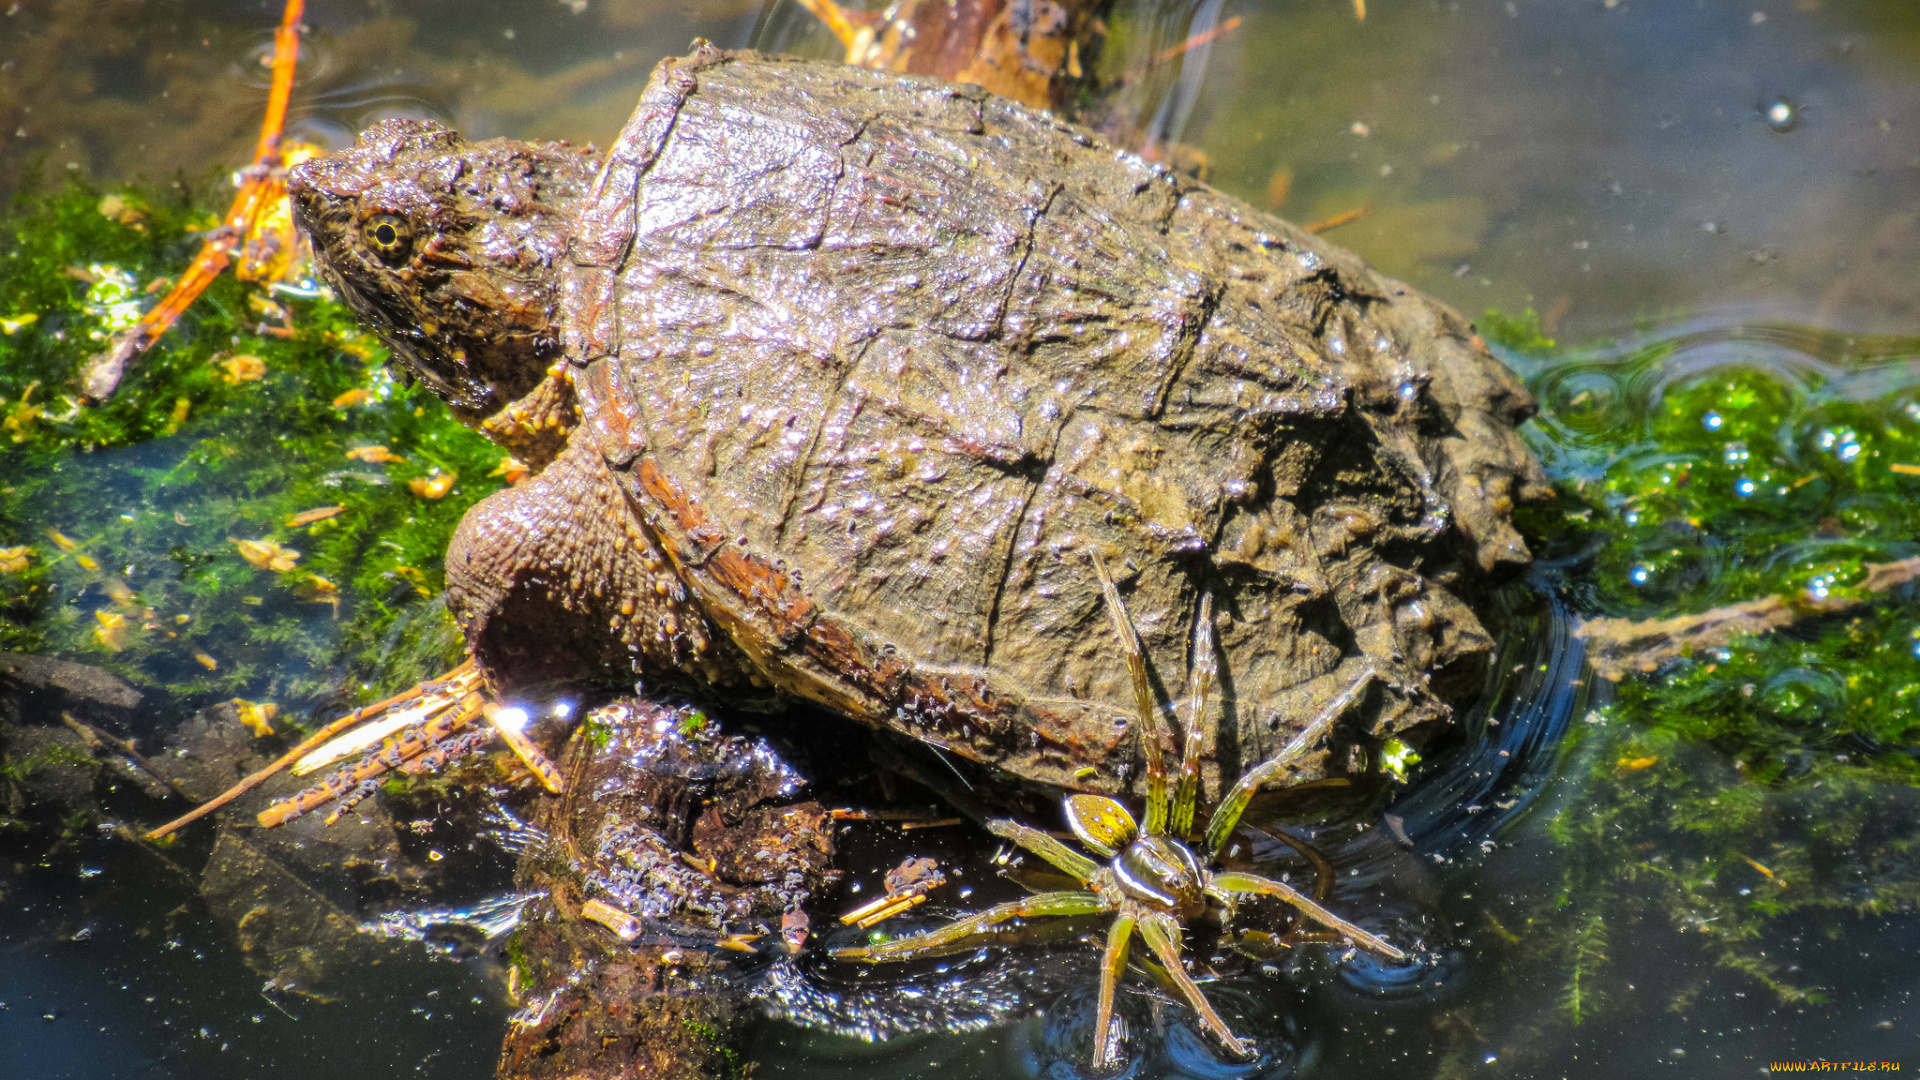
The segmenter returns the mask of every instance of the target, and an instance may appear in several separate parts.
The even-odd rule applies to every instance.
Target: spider
[[[1073,794],[1064,801],[1066,821],[1082,845],[1105,863],[1081,854],[1041,830],[1010,820],[990,820],[988,829],[1045,860],[1087,886],[1085,890],[1044,892],[1000,905],[929,932],[871,946],[835,949],[834,958],[872,963],[905,960],[940,953],[1012,919],[1112,914],[1103,956],[1096,1017],[1093,1069],[1109,1069],[1116,1048],[1108,1035],[1117,983],[1125,967],[1132,935],[1138,932],[1207,1031],[1233,1056],[1252,1057],[1254,1045],[1236,1036],[1185,970],[1180,941],[1185,923],[1203,914],[1214,901],[1230,911],[1238,895],[1276,896],[1345,938],[1394,960],[1407,959],[1402,950],[1331,912],[1289,885],[1250,873],[1209,869],[1257,789],[1283,775],[1356,699],[1376,673],[1371,665],[1279,753],[1239,779],[1217,806],[1205,830],[1203,855],[1189,846],[1199,785],[1199,759],[1206,735],[1206,698],[1217,673],[1212,636],[1211,596],[1202,596],[1195,633],[1185,743],[1175,791],[1169,796],[1162,741],[1171,737],[1155,704],[1140,643],[1108,570],[1096,553],[1093,560],[1108,612],[1121,641],[1141,720],[1148,768],[1144,827],[1117,800],[1093,794]]]

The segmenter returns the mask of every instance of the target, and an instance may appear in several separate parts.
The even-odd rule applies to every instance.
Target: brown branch
[[[210,234],[191,265],[160,304],[149,310],[106,351],[93,357],[82,374],[82,397],[89,402],[103,401],[114,393],[128,366],[157,341],[224,269],[279,192],[273,176],[281,164],[281,136],[292,88],[304,0],[287,0],[281,25],[276,33],[272,84],[256,154],[221,225]]]
[[[1091,63],[1107,30],[1100,16],[1111,0],[1052,0],[1027,6],[1014,0],[907,0],[879,12],[860,11],[831,0],[798,0],[842,43],[847,64],[880,70],[908,72],[973,84],[1036,108],[1064,111],[1090,79]],[[1169,51],[1176,54],[1199,41]]]
[[[90,748],[109,747],[131,760],[144,771],[163,784],[176,795],[190,803],[201,801],[184,790],[173,780],[157,768],[154,763],[141,754],[129,743],[109,733],[96,728],[63,711],[61,716],[66,725],[80,735],[88,744]]]
[[[1370,215],[1373,210],[1372,204],[1365,204],[1304,226],[1307,232],[1319,234],[1362,219]]]
[[[422,696],[471,668],[473,661],[469,659],[439,678],[416,686],[402,693],[350,713],[321,728],[269,765],[248,776],[224,792],[177,819],[146,833],[145,839],[156,840],[208,814],[258,786],[338,734],[403,702]]]
[[[1641,621],[1618,618],[1602,618],[1581,622],[1575,633],[1588,641],[1588,660],[1598,676],[1616,682],[1628,674],[1652,672],[1673,659],[1731,643],[1738,638],[1762,635],[1807,619],[1829,616],[1866,604],[1874,596],[1920,579],[1920,556],[1889,563],[1867,565],[1867,574],[1860,586],[1867,597],[1834,595],[1818,598],[1806,593],[1770,596],[1715,608],[1702,613]]]
[[[442,711],[423,724],[386,743],[383,751],[366,754],[358,763],[341,768],[319,785],[273,804],[255,816],[257,821],[264,828],[276,827],[337,799],[342,802],[324,822],[329,825],[373,790],[370,782],[416,758],[429,754],[439,744],[468,727],[481,713],[484,703],[483,694],[471,691],[455,707]]]

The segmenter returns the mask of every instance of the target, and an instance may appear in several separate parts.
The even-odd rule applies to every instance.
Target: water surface
[[[1328,235],[1467,313],[1534,317],[1483,323],[1547,408],[1533,437],[1568,496],[1540,522],[1543,565],[1508,598],[1515,613],[1494,682],[1457,745],[1430,761],[1391,811],[1408,837],[1326,835],[1349,897],[1417,922],[1429,953],[1412,974],[1306,954],[1279,974],[1230,979],[1223,992],[1268,1019],[1267,1076],[1750,1076],[1774,1061],[1817,1058],[1917,1063],[1914,770],[1915,621],[1909,596],[1762,645],[1689,660],[1649,681],[1593,686],[1569,632],[1583,615],[1673,615],[1789,588],[1845,588],[1860,563],[1913,556],[1915,477],[1888,467],[1920,463],[1920,137],[1920,9],[1890,0],[1473,0],[1371,3],[1364,22],[1346,0],[1121,2],[1104,71],[1140,70],[1125,97],[1149,150],[1197,149],[1218,186],[1300,222],[1368,209]],[[354,992],[326,1001],[277,994],[247,967],[230,926],[209,919],[192,879],[109,836],[77,835],[52,852],[11,849],[0,863],[0,1047],[24,1076],[484,1075],[512,1009],[497,974],[400,941]],[[290,129],[325,146],[386,115],[437,116],[469,135],[611,140],[653,64],[698,37],[831,56],[831,44],[792,3],[626,0],[314,3]],[[274,3],[18,3],[0,15],[0,189],[77,175],[96,184],[199,188],[246,162],[256,131]],[[982,1030],[869,1044],[774,1021],[754,1042],[760,1076],[1070,1075],[1059,1032],[1035,1014]],[[332,670],[300,670],[293,647],[264,641],[225,694],[318,706]],[[1161,1032],[1146,1073],[1247,1076],[1191,1045],[1178,1016],[1139,994]],[[64,465],[111,491],[114,477],[191,460],[192,445],[165,440]],[[1146,65],[1171,44],[1240,21],[1183,60]],[[168,494],[130,483],[113,498],[161,514]],[[68,509],[41,507],[11,523],[36,538]],[[1026,1003],[1056,1019],[1085,1004],[1070,993]],[[316,641],[341,632],[322,607],[299,618]],[[178,701],[157,728],[207,701]],[[55,613],[84,619],[98,596]]]

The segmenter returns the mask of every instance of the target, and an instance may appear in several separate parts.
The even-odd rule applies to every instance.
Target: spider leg
[[[1325,734],[1344,711],[1354,703],[1376,674],[1374,665],[1368,662],[1351,685],[1323,709],[1321,713],[1276,755],[1243,775],[1218,805],[1207,827],[1206,835],[1207,855],[1215,857],[1238,823],[1254,793],[1262,786],[1286,775],[1293,762],[1309,750]]]
[[[1168,808],[1168,798],[1163,741],[1166,736],[1145,665],[1144,652],[1115,584],[1099,552],[1092,549],[1092,559],[1108,612],[1119,637],[1143,727],[1141,739],[1148,765],[1148,793],[1143,832],[1157,834],[1164,832]]]
[[[1207,698],[1218,671],[1214,646],[1212,596],[1203,592],[1193,635],[1185,744],[1171,814],[1169,834],[1184,843],[1191,832],[1198,789],[1200,759],[1208,732]]]
[[[1331,912],[1291,886],[1254,874],[1238,872],[1221,872],[1213,875],[1207,892],[1225,903],[1231,893],[1272,895],[1290,903],[1318,922],[1353,940],[1372,951],[1396,960],[1406,960],[1408,955],[1386,941]]]
[[[988,821],[987,827],[990,831],[1032,852],[1084,884],[1090,884],[1100,871],[1099,865],[1069,848],[1063,843],[1042,831],[1005,818]]]
[[[1232,1054],[1244,1060],[1253,1056],[1253,1047],[1236,1036],[1207,1000],[1185,969],[1179,941],[1181,930],[1180,923],[1170,914],[1158,913],[1144,916],[1139,923],[1139,930],[1142,938],[1160,961],[1188,1003],[1195,1011],[1205,1028]]]
[[[830,954],[836,959],[865,961],[871,963],[906,960],[935,953],[1004,922],[1017,918],[1095,914],[1103,910],[1103,901],[1092,892],[1063,892],[1037,894],[996,906],[933,931],[872,946],[839,948]]]
[[[1112,1057],[1109,1037],[1116,986],[1124,969],[1129,949],[1129,939],[1136,922],[1135,916],[1121,913],[1114,921],[1110,928],[1103,958],[1096,1017],[1093,1070],[1100,1073],[1110,1066]]]

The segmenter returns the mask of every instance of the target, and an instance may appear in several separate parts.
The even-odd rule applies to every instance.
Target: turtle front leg
[[[493,494],[466,512],[449,546],[446,564],[448,602],[479,666],[496,686],[522,686],[597,677],[619,670],[683,672],[719,686],[739,681],[743,671],[730,644],[715,632],[631,510],[592,441],[576,433],[550,465],[526,483]]]
[[[561,453],[580,418],[570,365],[562,360],[553,364],[532,391],[502,408],[479,425],[479,430],[495,443],[503,447],[531,471],[542,471]]]
[[[372,793],[379,780],[393,768],[417,771],[462,756],[497,737],[505,740],[542,786],[557,792],[564,778],[518,728],[524,714],[487,699],[487,689],[594,680],[613,670],[679,671],[722,685],[740,680],[743,670],[728,641],[718,639],[637,521],[590,440],[571,439],[558,456],[530,482],[495,493],[469,510],[457,529],[447,557],[448,602],[467,639],[472,661],[383,703],[357,711],[195,813],[153,831],[160,837],[251,789],[289,765],[298,775],[348,760],[322,783],[272,805],[258,816],[269,828],[334,803],[329,822]]]

